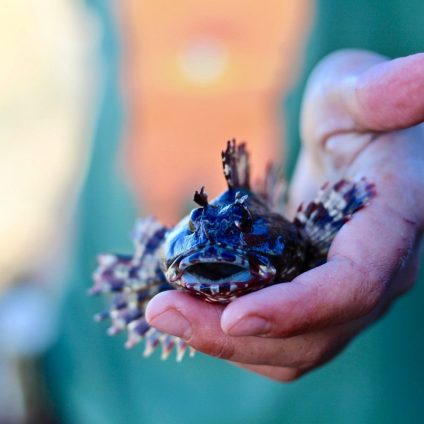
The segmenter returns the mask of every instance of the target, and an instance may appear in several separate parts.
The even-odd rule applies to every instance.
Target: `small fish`
[[[109,309],[95,317],[98,322],[109,318],[112,324],[108,331],[111,336],[126,329],[129,337],[125,347],[131,347],[145,339],[145,356],[149,356],[157,346],[162,345],[162,358],[166,359],[174,347],[180,361],[188,347],[192,355],[194,351],[184,340],[160,332],[149,326],[144,317],[145,308],[150,299],[159,292],[175,289],[185,291],[206,301],[225,304],[238,297],[276,283],[289,282],[300,274],[325,262],[332,241],[340,228],[375,195],[374,185],[363,179],[356,182],[341,180],[333,185],[326,183],[319,191],[314,201],[300,206],[293,221],[289,221],[278,211],[283,203],[285,184],[276,167],[269,167],[260,188],[252,190],[249,179],[249,157],[244,143],[238,144],[232,139],[222,153],[223,172],[229,189],[209,203],[204,187],[194,193],[194,202],[199,206],[172,228],[167,228],[151,217],[138,220],[133,233],[134,251],[132,255],[101,254],[98,258],[98,267],[94,274],[94,283],[90,294],[111,293],[112,299]]]

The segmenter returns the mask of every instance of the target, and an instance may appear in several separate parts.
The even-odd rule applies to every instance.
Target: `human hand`
[[[311,76],[303,103],[302,123],[303,147],[291,190],[291,203],[295,205],[314,196],[322,182],[342,177],[357,178],[364,176],[376,185],[377,197],[340,230],[332,244],[326,264],[302,274],[289,283],[275,285],[236,299],[227,306],[209,304],[181,292],[169,291],[156,296],[149,305],[145,314],[151,325],[164,332],[181,337],[199,351],[232,361],[243,367],[279,381],[290,381],[331,359],[345,347],[353,337],[383,314],[394,299],[412,287],[417,271],[419,242],[424,223],[424,142],[423,126],[418,124],[424,120],[424,53],[392,61],[368,52],[358,51],[342,51],[325,58]]]

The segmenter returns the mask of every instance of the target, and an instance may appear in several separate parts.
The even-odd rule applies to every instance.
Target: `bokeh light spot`
[[[212,38],[197,38],[184,45],[178,56],[178,65],[184,77],[193,84],[198,85],[206,85],[217,81],[225,72],[229,65],[229,53],[227,48],[220,40]]]

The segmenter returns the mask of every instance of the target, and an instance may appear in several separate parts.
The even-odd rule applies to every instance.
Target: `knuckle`
[[[299,379],[304,373],[305,372],[299,369],[284,369],[279,372],[275,379],[280,382],[285,383],[290,383],[295,381]]]
[[[223,337],[222,342],[218,345],[214,355],[215,357],[223,359],[231,359],[234,355],[234,346],[230,341],[228,337]]]
[[[328,336],[326,340],[322,343],[318,343],[310,364],[307,368],[311,369],[324,364],[330,361],[344,350],[349,343],[352,337],[351,335],[345,335],[343,330],[340,330]]]
[[[335,355],[338,350],[337,346],[338,340],[325,337],[323,339],[311,341],[304,351],[303,355],[300,356],[298,360],[297,367],[304,370],[308,369],[312,369],[316,367],[329,361]]]
[[[289,328],[283,328],[279,329],[274,332],[275,336],[280,337],[278,338],[288,339],[292,337],[295,337],[301,334],[302,334],[304,326],[299,324],[300,325],[294,326],[294,325]]]
[[[287,339],[293,338],[299,336],[312,330],[316,325],[316,321],[313,315],[309,316],[305,315],[305,316],[291,323],[285,324],[281,328],[274,330],[273,334],[280,338]]]
[[[313,368],[321,363],[325,362],[324,357],[325,357],[325,353],[318,352],[314,352],[307,355],[300,359],[300,358],[292,365],[294,365],[300,368],[303,368],[308,369]]]
[[[234,355],[234,345],[230,341],[228,337],[223,337],[218,339],[212,340],[208,340],[194,341],[190,342],[195,348],[197,350],[215,357],[222,359],[231,359]]]
[[[346,256],[342,256],[343,261],[348,264],[349,269],[346,276],[346,283],[352,288],[351,299],[356,305],[354,314],[355,318],[362,317],[370,313],[378,307],[385,293],[388,282],[384,274],[385,274],[379,267],[370,265],[363,265]]]
[[[363,301],[358,314],[360,318],[367,315],[374,311],[379,305],[381,301],[382,297],[384,293],[384,282],[380,279],[373,279],[367,281],[368,286],[365,292],[363,297]]]
[[[320,365],[325,363],[331,359],[334,356],[335,352],[335,347],[334,345],[325,343],[327,344],[318,345],[316,350],[310,362],[309,367],[312,367]]]

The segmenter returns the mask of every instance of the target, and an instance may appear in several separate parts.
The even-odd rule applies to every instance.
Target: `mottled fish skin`
[[[174,346],[177,353],[177,360],[181,360],[187,348],[194,352],[184,341],[176,337],[164,334],[149,326],[145,319],[144,314],[147,303],[157,293],[172,289],[182,290],[210,302],[227,303],[235,298],[276,283],[289,282],[301,273],[325,262],[331,243],[340,228],[357,211],[364,207],[375,194],[374,186],[363,179],[356,182],[341,180],[334,185],[324,184],[314,201],[300,206],[293,223],[276,211],[283,196],[285,183],[280,177],[276,167],[270,167],[261,186],[256,190],[251,188],[249,177],[250,172],[249,159],[244,142],[238,145],[232,139],[222,153],[223,170],[229,189],[210,202],[203,187],[195,192],[194,200],[199,206],[173,228],[167,229],[152,217],[138,220],[133,234],[134,254],[130,256],[108,254],[100,255],[98,268],[94,274],[94,283],[91,294],[107,293],[113,297],[109,310],[95,316],[96,320],[110,319],[112,324],[107,333],[112,335],[126,329],[128,333],[127,347],[131,347],[145,339],[145,356],[149,356],[158,345],[162,346],[162,358],[166,359]]]
[[[171,285],[212,302],[227,303],[234,298],[259,289],[278,281],[290,281],[305,268],[306,245],[301,233],[297,227],[282,216],[271,211],[263,200],[246,188],[240,189],[231,188],[206,206],[195,209],[172,230],[167,235],[164,245],[166,275]]]

